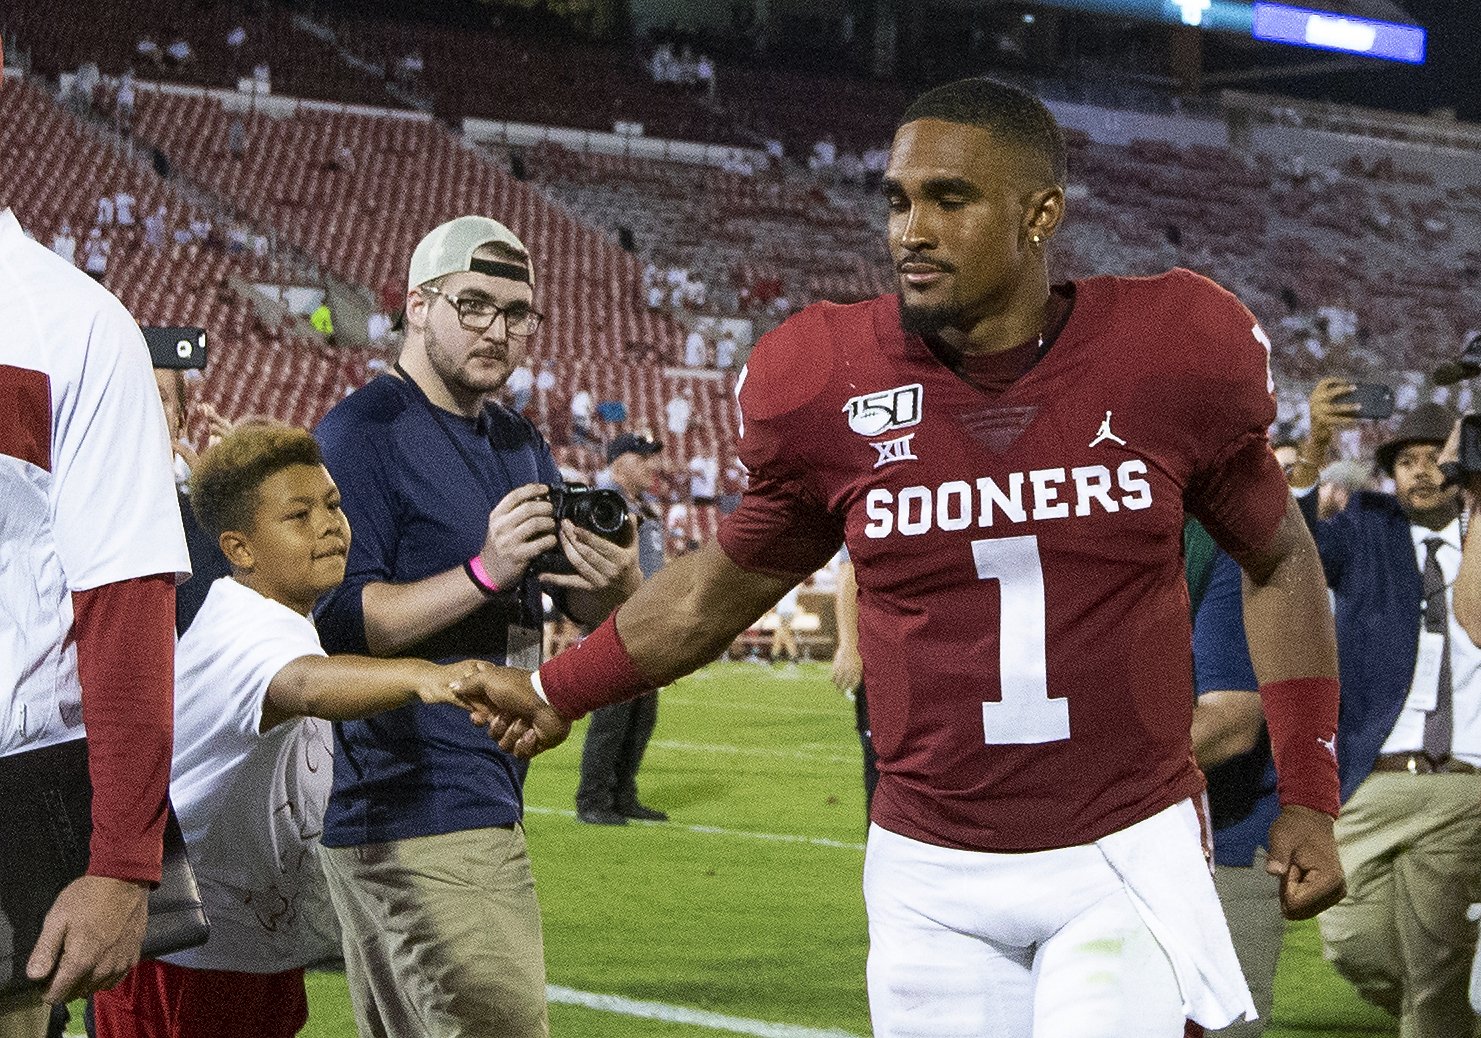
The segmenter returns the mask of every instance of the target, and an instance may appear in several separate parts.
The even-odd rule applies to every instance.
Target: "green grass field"
[[[579,725],[567,743],[534,762],[527,786],[528,831],[545,923],[549,983],[558,989],[550,1011],[553,1035],[623,1038],[721,1038],[724,1034],[868,1035],[864,982],[866,928],[860,888],[864,823],[858,746],[852,725],[852,706],[835,693],[821,664],[785,670],[742,663],[716,664],[662,693],[659,723],[639,780],[645,802],[669,811],[671,822],[602,829],[578,824],[571,811],[583,732]],[[1291,926],[1282,959],[1271,1038],[1306,1038],[1397,1034],[1393,1021],[1362,1003],[1322,960],[1314,924]],[[338,1038],[355,1034],[343,978],[332,972],[310,976],[310,1038]],[[770,1029],[708,1018],[709,1026],[684,1022],[678,1008],[786,1026]],[[577,992],[619,997],[621,1012],[578,1004]]]

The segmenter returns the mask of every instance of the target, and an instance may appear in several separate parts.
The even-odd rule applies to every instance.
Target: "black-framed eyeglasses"
[[[527,337],[534,334],[542,324],[545,315],[522,304],[502,307],[488,298],[480,296],[461,297],[424,284],[420,291],[429,292],[442,297],[457,310],[460,325],[468,331],[483,332],[490,328],[500,315],[504,316],[507,334],[512,336]]]

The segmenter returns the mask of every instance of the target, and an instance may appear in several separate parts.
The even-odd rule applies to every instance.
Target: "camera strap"
[[[490,483],[484,471],[469,454],[448,422],[461,416],[452,415],[433,403],[424,390],[397,361],[392,367],[425,409],[464,463],[472,478],[485,494],[490,512],[510,490],[525,483],[542,482],[537,462],[532,455],[529,459],[530,473],[528,479],[516,480],[504,456],[508,452],[494,438],[495,416],[491,407],[485,405],[476,421],[505,482],[506,490],[501,494],[496,486]]]

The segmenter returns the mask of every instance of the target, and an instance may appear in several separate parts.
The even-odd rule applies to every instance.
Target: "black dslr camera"
[[[1464,416],[1461,422],[1457,461],[1444,463],[1441,468],[1449,482],[1463,485],[1470,477],[1481,476],[1481,414],[1472,413]],[[1481,332],[1471,334],[1465,341],[1459,359],[1445,363],[1436,368],[1433,377],[1436,384],[1442,386],[1481,376]]]
[[[568,483],[563,486],[548,485],[546,495],[552,506],[557,524],[568,519],[576,525],[624,547],[630,542],[631,532],[628,507],[622,495],[614,490],[592,488],[580,483]],[[537,572],[552,574],[571,574],[576,572],[559,546],[536,557],[532,565]]]

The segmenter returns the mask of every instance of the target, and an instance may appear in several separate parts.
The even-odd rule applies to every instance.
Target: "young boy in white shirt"
[[[212,929],[206,944],[159,960],[141,962],[117,988],[95,999],[99,1038],[288,1038],[308,1021],[303,967],[338,954],[338,931],[316,852],[332,777],[332,721],[365,717],[412,701],[463,705],[460,695],[476,697],[478,681],[465,665],[441,666],[421,660],[324,655],[309,613],[318,598],[343,580],[350,537],[338,490],[324,467],[316,441],[304,430],[266,423],[240,426],[202,455],[191,476],[191,508],[231,563],[233,574],[216,581],[176,651],[175,743],[171,790]]]

